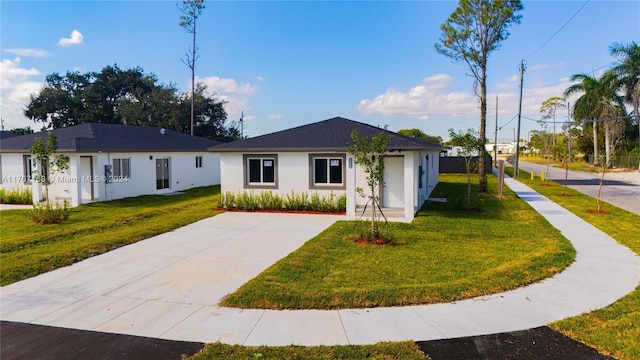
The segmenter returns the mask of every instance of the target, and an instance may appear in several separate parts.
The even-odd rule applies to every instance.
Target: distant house
[[[352,144],[351,131],[356,130],[361,136],[374,136],[383,131],[391,137],[391,143],[384,161],[383,185],[378,189],[382,207],[400,212],[405,218],[412,219],[438,182],[440,144],[409,137],[352,120],[337,117],[331,119],[236,142],[210,147],[210,151],[220,153],[221,167],[221,192],[270,191],[283,195],[290,193],[315,192],[321,195],[347,195],[347,215],[356,215],[356,208],[364,206],[367,200],[357,194],[356,188],[367,188],[364,170],[355,163],[352,155],[346,151]]]
[[[52,176],[53,184],[49,186],[49,199],[59,201],[68,200],[71,206],[90,202],[110,200],[148,194],[161,194],[220,183],[219,155],[207,151],[208,147],[221,144],[217,141],[193,136],[179,132],[157,128],[109,124],[88,123],[52,130],[57,138],[58,152],[70,157],[69,169]],[[29,187],[33,190],[34,201],[40,201],[44,195],[44,185],[32,180],[33,171],[39,168],[30,152],[36,136],[46,142],[47,132],[5,138],[3,133],[0,143],[0,187],[7,189],[17,189]]]

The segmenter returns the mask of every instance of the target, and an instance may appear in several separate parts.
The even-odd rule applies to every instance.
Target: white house
[[[149,194],[161,194],[220,183],[219,155],[207,151],[208,147],[221,144],[217,141],[193,136],[179,132],[157,128],[109,124],[88,123],[52,130],[57,139],[59,153],[67,155],[70,159],[68,170],[50,175],[52,183],[49,187],[49,199],[58,201],[67,200],[72,207],[85,203],[110,200]],[[35,202],[44,198],[44,186],[33,180],[32,173],[39,168],[30,152],[36,136],[45,142],[49,132],[43,132],[7,138],[3,136],[0,142],[0,187],[7,189],[31,187]]]
[[[364,206],[368,199],[359,196],[356,188],[367,188],[364,170],[355,163],[352,155],[346,151],[352,144],[351,132],[355,130],[362,136],[374,136],[381,132],[388,134],[392,141],[384,160],[383,183],[378,193],[383,208],[399,210],[406,219],[411,219],[426,200],[438,182],[440,145],[429,141],[404,136],[366,124],[337,117],[326,120],[282,131],[209,148],[210,152],[220,152],[221,192],[270,191],[284,196],[289,193],[316,192],[321,195],[347,195],[347,215],[356,215],[356,208]]]

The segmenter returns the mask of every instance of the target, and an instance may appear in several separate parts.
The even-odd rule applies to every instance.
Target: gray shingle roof
[[[330,119],[293,128],[256,137],[216,146],[208,148],[211,152],[286,151],[303,151],[307,150],[322,151],[344,151],[352,145],[351,132],[356,129],[360,136],[374,136],[381,132],[387,133],[391,138],[390,149],[401,150],[440,150],[442,145],[422,139],[408,137],[370,125],[339,117]]]
[[[204,151],[209,147],[221,144],[221,142],[174,131],[166,129],[163,135],[160,128],[96,123],[86,123],[84,124],[52,130],[58,140],[58,152],[75,152],[79,153],[100,151],[107,152],[181,152]],[[0,143],[0,152],[7,153],[14,152],[29,153],[36,137],[46,140],[47,132],[36,133],[8,138],[3,137]]]

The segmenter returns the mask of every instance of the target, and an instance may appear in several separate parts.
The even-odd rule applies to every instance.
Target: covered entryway
[[[404,207],[404,156],[386,156],[384,159],[384,166],[382,184],[382,208],[400,208]]]

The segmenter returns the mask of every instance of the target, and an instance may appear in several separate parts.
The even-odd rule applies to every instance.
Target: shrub
[[[60,223],[68,219],[70,211],[68,201],[65,200],[62,207],[58,204],[52,205],[48,202],[41,204],[33,204],[33,209],[30,214],[33,221],[37,223],[42,225],[47,224]]]
[[[315,192],[310,195],[306,192],[300,193],[290,192],[284,197],[269,191],[263,191],[257,194],[252,191],[249,192],[245,191],[234,194],[235,193],[228,192],[221,194],[218,206],[221,208],[243,210],[280,210],[303,211],[342,212],[346,211],[346,193],[336,197],[332,192],[330,195],[322,196]]]
[[[480,212],[484,212],[485,208],[485,198],[478,194],[476,194],[471,196],[470,201],[470,209],[468,206],[468,201],[467,196],[460,195],[456,196],[451,199],[452,205],[455,210],[472,211]]]
[[[30,188],[6,190],[4,188],[0,188],[0,203],[5,204],[19,204],[32,205],[32,192]]]

